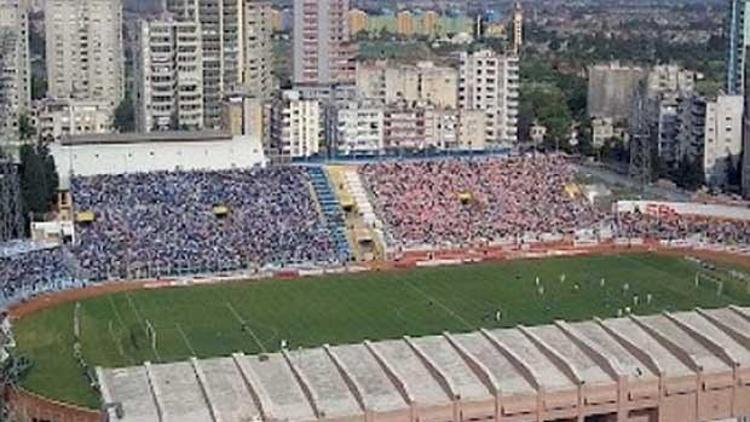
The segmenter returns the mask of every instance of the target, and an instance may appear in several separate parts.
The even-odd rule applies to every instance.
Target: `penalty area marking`
[[[262,353],[268,353],[263,343],[259,339],[255,333],[250,327],[247,323],[239,314],[230,302],[227,301],[226,304],[227,307],[233,315],[240,323],[243,329],[248,331],[250,335],[255,342],[260,348]]]

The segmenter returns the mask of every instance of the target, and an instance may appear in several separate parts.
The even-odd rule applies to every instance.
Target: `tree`
[[[20,141],[28,141],[32,139],[36,133],[36,129],[32,123],[30,117],[25,113],[19,116],[18,123],[18,133]]]
[[[26,214],[43,215],[50,211],[55,202],[59,179],[56,172],[54,159],[50,154],[46,144],[41,142],[34,144],[25,144],[20,148],[21,164],[21,188]]]
[[[729,187],[736,187],[741,185],[742,169],[742,158],[740,155],[736,161],[730,156],[726,160],[726,177],[727,183],[725,184]]]
[[[676,181],[679,186],[689,190],[694,190],[698,188],[704,183],[704,178],[703,167],[700,158],[692,159],[685,153],[678,167]]]
[[[32,99],[36,100],[45,98],[47,93],[48,87],[48,82],[45,76],[41,75],[32,74],[31,93]]]
[[[122,133],[127,132],[135,132],[135,112],[133,104],[129,95],[126,94],[125,98],[120,103],[115,111],[114,118],[114,125],[117,130]]]

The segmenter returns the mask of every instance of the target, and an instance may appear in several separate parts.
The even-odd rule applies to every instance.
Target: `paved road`
[[[606,183],[612,185],[619,185],[635,191],[640,191],[640,184],[628,176],[598,165],[588,164],[579,164],[578,168],[580,172],[590,174],[595,177],[602,180]],[[646,187],[643,193],[644,197],[680,202],[686,202],[691,200],[691,193],[678,189],[671,189],[659,186],[652,185]]]

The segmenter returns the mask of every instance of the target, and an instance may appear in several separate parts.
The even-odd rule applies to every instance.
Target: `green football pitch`
[[[635,314],[648,314],[662,311],[724,306],[728,304],[750,305],[750,296],[744,283],[732,277],[724,267],[711,270],[684,258],[649,254],[627,254],[612,256],[558,258],[334,276],[290,281],[265,281],[118,293],[46,309],[16,322],[14,329],[20,352],[30,357],[35,364],[24,383],[26,388],[55,399],[95,408],[99,403],[73,354],[75,313],[79,322],[83,359],[91,366],[114,367],[180,360],[191,356],[204,357],[226,355],[240,351],[250,354],[280,350],[282,341],[292,348],[392,338],[474,330],[479,328],[549,323],[555,319],[578,320],[600,317],[614,317],[628,308]]]

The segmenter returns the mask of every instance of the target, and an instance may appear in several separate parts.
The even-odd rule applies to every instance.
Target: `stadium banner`
[[[662,246],[673,248],[691,248],[695,245],[692,241],[685,239],[676,239],[674,240],[660,240],[661,247]]]
[[[464,262],[462,259],[437,259],[433,260],[425,261],[420,261],[416,263],[416,267],[433,267],[451,265],[458,265]]]
[[[574,242],[574,247],[577,248],[584,247],[582,248],[591,247],[595,247],[599,246],[599,242],[594,238],[584,238],[580,239],[576,239]]]
[[[552,242],[560,242],[564,240],[564,236],[560,234],[556,234],[546,233],[545,234],[541,234],[539,237],[541,241],[545,243]]]
[[[324,274],[341,274],[348,273],[349,271],[347,267],[342,266],[338,266],[338,267],[325,268],[324,270]]]
[[[627,238],[619,237],[614,239],[614,241],[615,245],[619,246],[640,245],[644,244],[645,243],[644,239],[640,238]]]
[[[616,209],[618,213],[639,211],[642,213],[658,217],[662,216],[679,215],[690,215],[715,218],[750,221],[750,208],[736,207],[724,205],[681,202],[639,201],[618,201],[616,205]]]
[[[297,278],[299,275],[299,271],[296,269],[284,269],[286,270],[281,270],[277,271],[274,273],[274,277],[279,278],[287,278],[285,279],[293,278]]]
[[[317,269],[301,269],[298,271],[298,275],[302,277],[315,276],[320,276],[324,274],[324,270],[320,268],[315,268]]]

